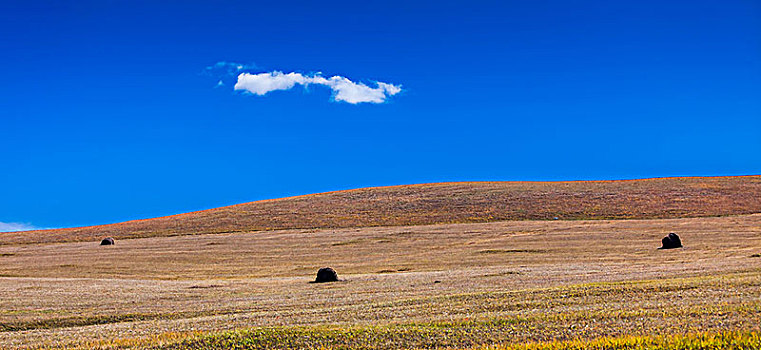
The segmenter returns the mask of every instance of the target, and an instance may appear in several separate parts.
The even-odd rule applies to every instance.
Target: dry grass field
[[[287,229],[333,228],[487,222],[510,220],[545,220],[557,217],[564,220],[670,218],[749,214],[761,212],[761,176],[705,177],[610,181],[540,182],[492,182],[446,183],[371,188],[324,193],[280,199],[260,201],[178,215],[99,226],[44,231],[37,234],[17,233],[0,233],[0,244],[36,243],[42,234],[47,242],[92,241],[105,236],[112,236],[118,239],[162,236],[259,231]]]
[[[206,234],[200,221],[191,224],[199,230],[175,233],[126,230],[154,221],[135,222],[105,227],[103,231],[54,230],[49,240],[44,231],[0,235],[0,348],[193,349],[301,348],[380,349],[413,348],[575,349],[761,349],[761,213],[761,177],[678,179],[614,182],[552,183],[480,183],[473,185],[490,194],[469,192],[465,183],[360,190],[282,200],[292,207],[307,200],[359,196],[356,202],[371,206],[370,193],[381,192],[376,201],[397,217],[387,223],[375,212],[367,211],[356,228],[329,215],[339,210],[319,201],[310,220],[305,208],[292,211],[292,218],[344,224],[321,228],[221,229]],[[588,193],[574,199],[582,203],[615,203],[560,220],[532,220],[551,211],[536,204],[520,200],[494,217],[520,212],[528,216],[490,222],[450,223],[464,213],[476,215],[472,221],[492,221],[479,211],[491,205],[488,200],[507,206],[522,188],[528,198],[543,198],[538,188],[552,188],[559,202],[546,199],[548,208],[572,206],[568,193]],[[428,203],[432,218],[426,219],[418,201],[392,200],[387,191],[407,191],[428,199],[432,187],[440,198],[457,188],[445,207]],[[323,284],[309,283],[319,267],[334,266],[343,281]],[[685,248],[659,251],[660,237],[675,231],[682,237]],[[124,233],[114,246],[98,246],[98,239],[116,227]],[[224,223],[223,216],[237,206],[173,218],[219,215],[216,222]],[[649,187],[649,202],[632,200],[629,208],[620,193],[632,197]],[[242,208],[284,205],[279,201],[246,203]],[[464,192],[483,201],[469,205],[458,197]],[[258,217],[245,222],[279,222],[286,219]],[[648,219],[609,220],[605,217],[625,218],[620,213]],[[661,197],[653,188],[669,184]],[[350,210],[370,210],[360,204]]]

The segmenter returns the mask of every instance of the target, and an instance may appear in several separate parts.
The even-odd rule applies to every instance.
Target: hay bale
[[[313,282],[317,283],[332,282],[338,281],[338,277],[336,271],[333,269],[329,267],[323,267],[325,268],[320,268],[317,273],[316,280]]]
[[[101,242],[100,245],[114,245],[115,243],[114,239],[111,237],[106,237],[108,238],[104,238]]]
[[[658,248],[660,249],[668,249],[681,248],[682,244],[680,238],[677,234],[672,232],[662,239],[662,247]]]

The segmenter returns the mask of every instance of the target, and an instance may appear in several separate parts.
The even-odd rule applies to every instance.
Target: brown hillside
[[[444,183],[368,188],[253,202],[202,211],[152,219],[131,221],[109,225],[0,234],[0,244],[33,243],[37,242],[96,241],[105,236],[113,236],[118,240],[128,238],[301,228],[305,229],[480,222],[511,220],[546,220],[555,217],[565,220],[590,219],[640,219],[715,216],[757,213],[761,212],[761,176],[705,177],[647,179],[643,180],[549,182],[486,182]]]

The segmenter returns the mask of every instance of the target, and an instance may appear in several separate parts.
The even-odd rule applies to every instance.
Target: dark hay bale
[[[316,283],[333,282],[338,281],[338,277],[336,271],[329,267],[323,267],[325,268],[320,268],[317,273],[316,280],[313,282]]]
[[[681,248],[682,244],[680,239],[678,235],[674,233],[669,233],[668,236],[664,237],[662,240],[662,247],[658,248],[660,249],[668,249]]]
[[[106,237],[108,238],[104,238],[101,242],[100,245],[114,245],[115,243],[114,239],[111,237]]]

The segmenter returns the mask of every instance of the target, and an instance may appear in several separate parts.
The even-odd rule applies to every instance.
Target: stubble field
[[[120,240],[113,246],[98,246],[98,242],[7,244],[0,247],[0,348],[166,348],[170,349],[287,348],[468,348],[486,346],[510,348],[672,348],[697,349],[706,346],[758,348],[761,312],[761,214],[720,217],[640,220],[516,221],[463,224],[295,230],[160,237]],[[333,266],[344,281],[324,284],[309,283],[319,267]],[[686,245],[683,249],[657,250],[662,236],[671,231],[679,233]]]
[[[561,220],[612,219],[654,219],[736,215],[761,213],[761,176],[741,176],[737,177],[691,177],[612,181],[524,182],[475,182],[441,183],[356,189],[253,202],[164,217],[97,226],[48,230],[44,231],[0,234],[0,245],[51,242],[94,241],[108,235],[118,239],[295,229],[340,228],[387,226],[407,226],[452,223],[470,223],[521,220],[550,220],[556,217]]]

